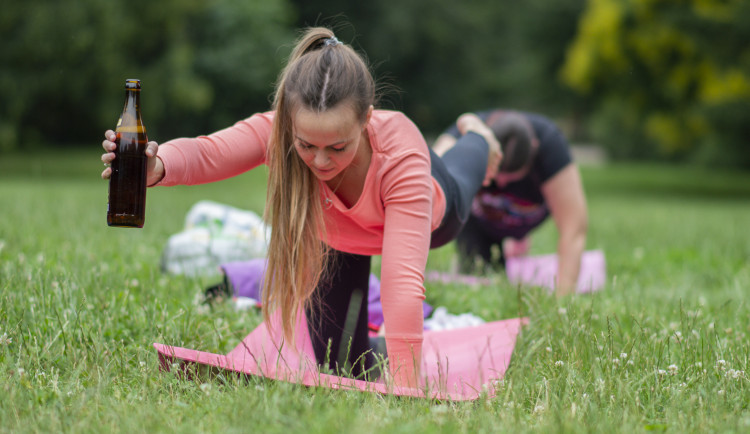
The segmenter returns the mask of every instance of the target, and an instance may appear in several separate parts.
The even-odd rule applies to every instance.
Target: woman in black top
[[[491,184],[481,189],[474,198],[470,218],[457,240],[462,272],[472,272],[478,261],[484,265],[503,267],[506,257],[525,253],[528,248],[528,234],[551,214],[559,233],[557,250],[559,261],[555,294],[562,295],[574,292],[578,277],[582,253],[585,247],[587,228],[587,209],[580,174],[572,159],[567,141],[555,124],[545,117],[537,114],[496,109],[476,113],[493,131],[501,143],[503,156],[498,172]],[[439,156],[451,148],[460,134],[454,123],[435,142],[433,149]],[[496,245],[500,247],[500,258],[493,258],[491,248]]]

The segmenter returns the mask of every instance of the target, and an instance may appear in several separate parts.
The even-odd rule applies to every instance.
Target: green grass
[[[152,341],[225,353],[261,321],[258,312],[236,312],[228,305],[206,313],[196,307],[195,298],[211,280],[162,275],[158,264],[167,237],[181,229],[186,211],[198,200],[209,199],[260,212],[265,192],[262,173],[252,173],[213,185],[150,189],[148,195],[146,225],[142,230],[108,228],[105,222],[107,183],[99,179],[99,150],[0,156],[0,432],[66,431],[269,432],[608,432],[683,431],[741,432],[750,430],[748,369],[750,314],[746,300],[750,285],[750,174],[655,166],[620,165],[583,169],[590,213],[588,248],[606,251],[609,282],[599,293],[557,300],[534,288],[517,289],[500,278],[497,288],[481,289],[456,285],[427,285],[427,301],[456,313],[470,311],[488,320],[528,316],[531,322],[523,330],[498,398],[468,403],[444,403],[303,387],[253,378],[242,380],[230,375],[186,380],[160,372]],[[550,222],[535,234],[532,249],[535,254],[554,252],[556,235]],[[429,267],[446,269],[452,261],[451,245],[433,253]]]

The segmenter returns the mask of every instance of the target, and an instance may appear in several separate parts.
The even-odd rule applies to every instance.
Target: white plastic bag
[[[191,208],[186,216],[184,230],[171,236],[168,240],[162,255],[161,266],[163,271],[173,274],[192,276],[216,275],[220,273],[219,265],[228,262],[247,260],[266,256],[270,229],[263,221],[261,217],[251,211],[243,210],[211,201],[200,201]]]

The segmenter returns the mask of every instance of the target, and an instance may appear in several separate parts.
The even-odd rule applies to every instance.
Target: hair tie
[[[333,37],[327,38],[324,41],[324,46],[333,46],[340,45],[341,43],[335,36],[331,36]]]

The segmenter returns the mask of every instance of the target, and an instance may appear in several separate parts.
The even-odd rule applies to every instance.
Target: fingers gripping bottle
[[[127,79],[125,85],[125,103],[123,111],[116,128],[115,151],[115,158],[111,164],[112,173],[109,184],[109,197],[107,217],[108,226],[143,228],[145,217],[147,158],[145,153],[148,141],[140,110],[140,97],[141,85],[139,79]]]

